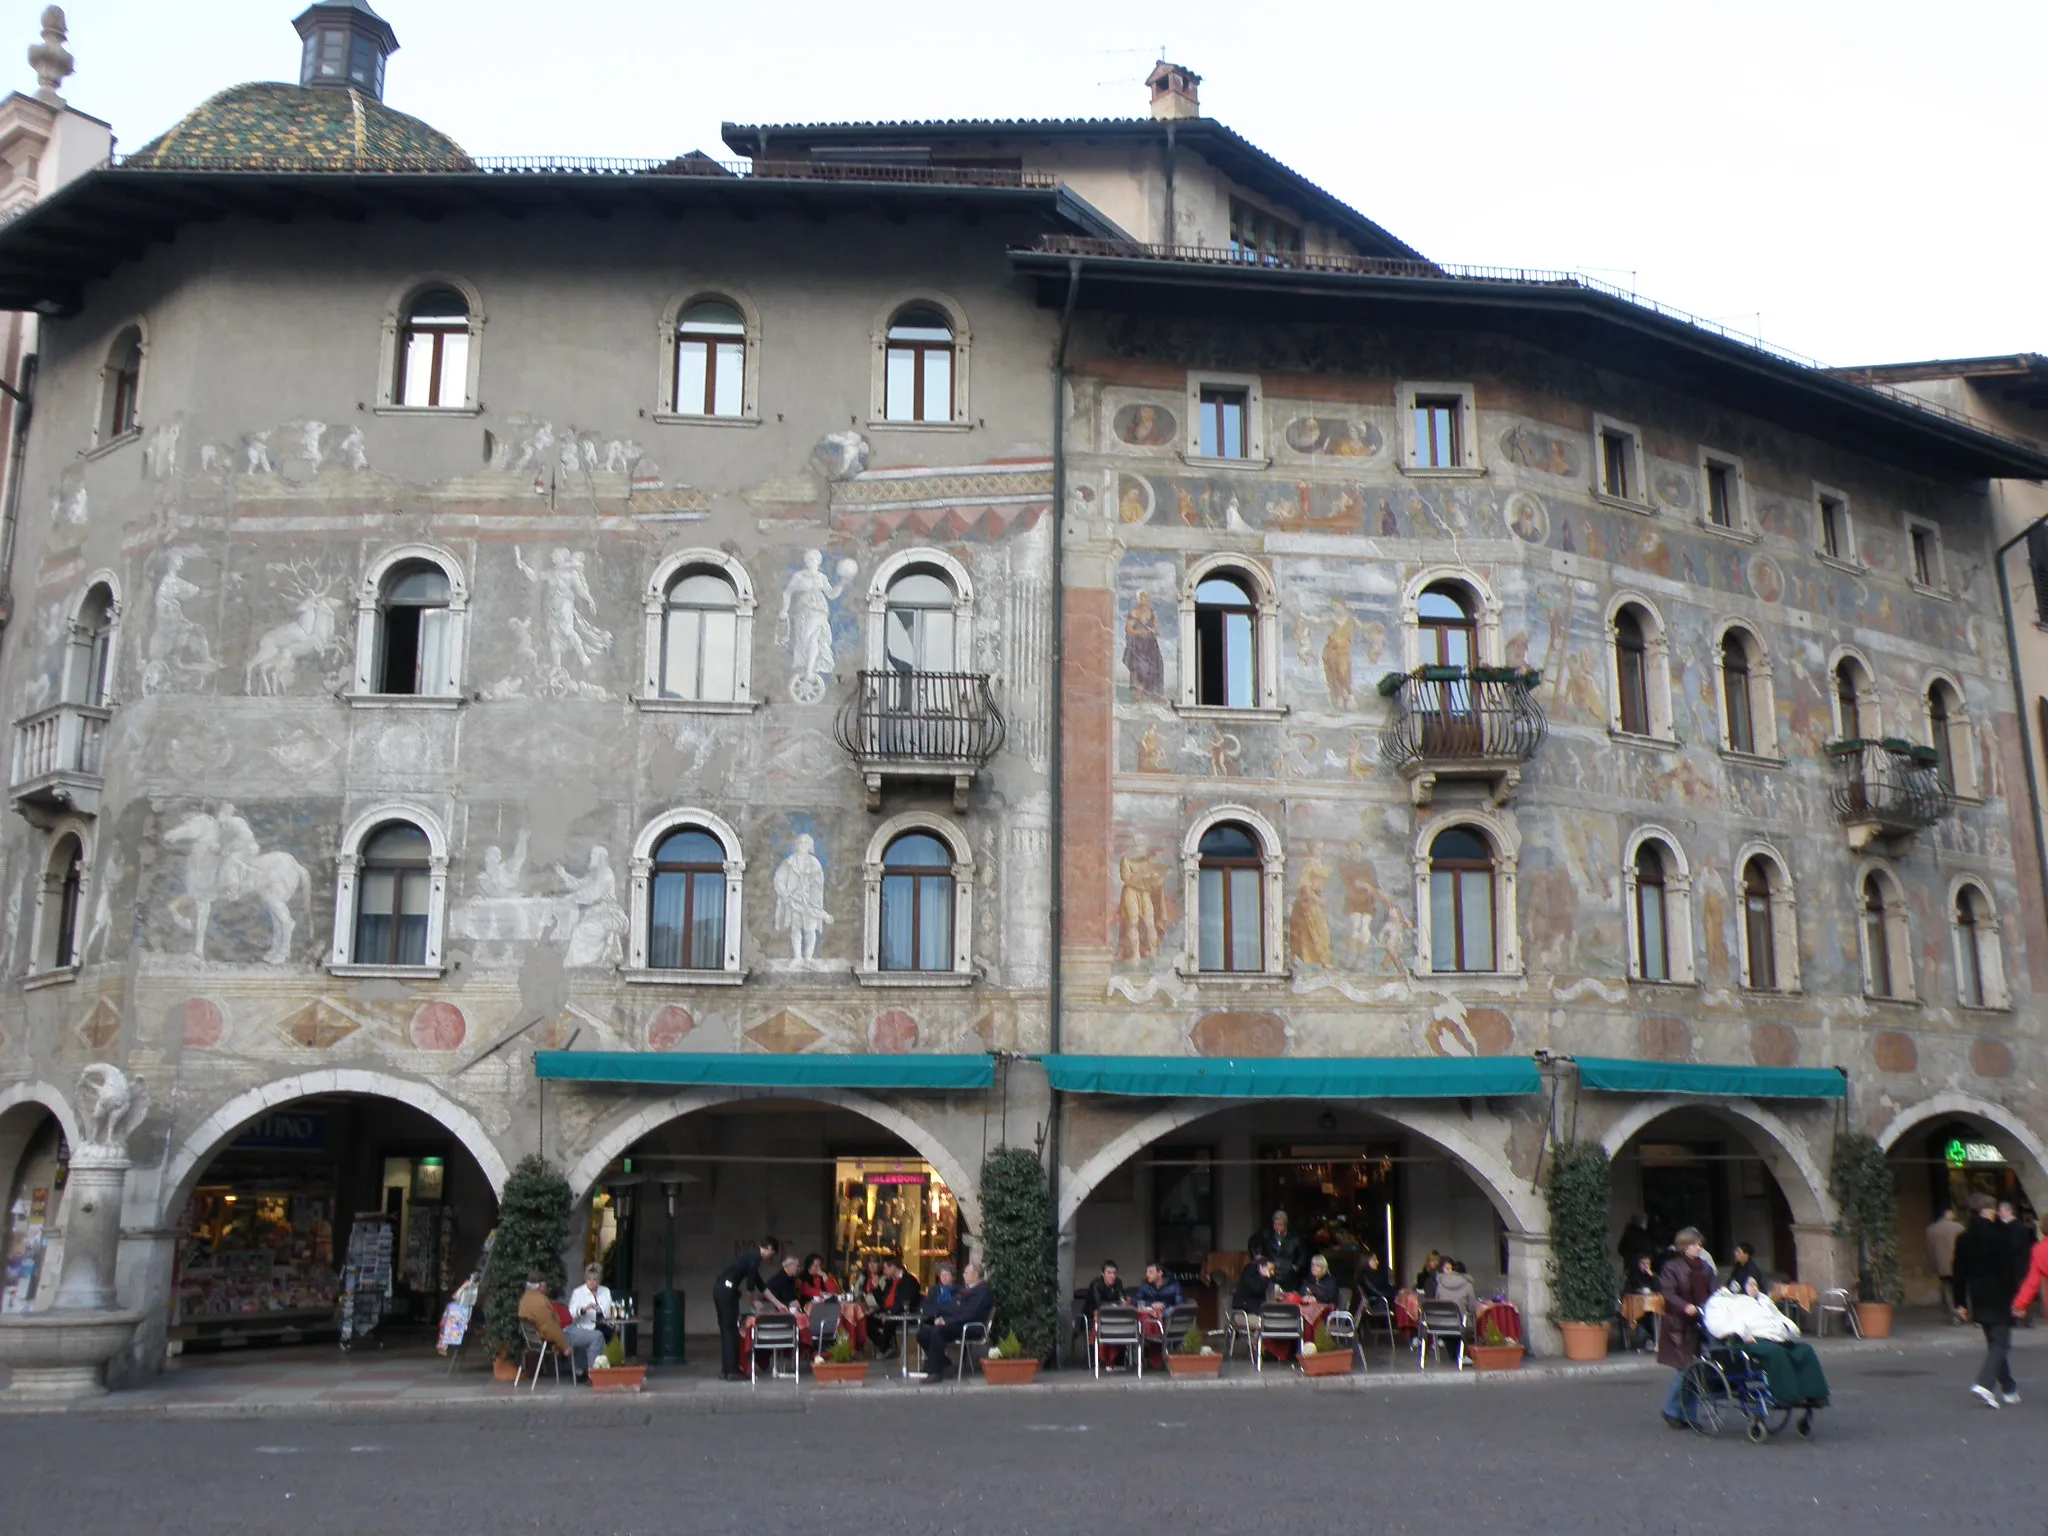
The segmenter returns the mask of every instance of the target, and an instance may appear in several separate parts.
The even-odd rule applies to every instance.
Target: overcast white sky
[[[1203,109],[1440,261],[1575,268],[1766,336],[1776,344],[1840,364],[2048,349],[2048,205],[2039,170],[2048,5],[2036,0],[1729,0],[1715,5],[1664,0],[1463,0],[1458,5],[1273,6],[1205,0],[1146,6],[1085,0],[697,4],[668,0],[374,0],[400,37],[385,96],[481,154],[721,155],[720,122],[1141,114],[1141,79],[1160,48],[1203,75]],[[296,79],[298,43],[289,23],[306,0],[79,0],[67,8],[79,70],[66,91],[74,105],[110,120],[132,150],[215,90],[249,79]],[[17,50],[34,40],[41,3],[4,0]]]

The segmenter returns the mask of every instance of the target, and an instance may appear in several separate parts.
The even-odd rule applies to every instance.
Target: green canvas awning
[[[991,1088],[994,1081],[994,1056],[984,1054],[881,1055],[566,1051],[537,1051],[533,1060],[537,1077],[559,1081],[664,1086],[801,1087],[967,1091]]]
[[[1835,1099],[1846,1097],[1846,1076],[1834,1068],[1788,1068],[1655,1062],[1581,1056],[1576,1058],[1582,1088],[1649,1095],[1680,1095],[1719,1097]]]
[[[1134,1096],[1336,1099],[1486,1097],[1536,1094],[1542,1087],[1534,1060],[1526,1057],[1470,1058],[1256,1058],[1223,1059],[1151,1056],[1052,1055],[1044,1058],[1052,1086],[1063,1092]]]

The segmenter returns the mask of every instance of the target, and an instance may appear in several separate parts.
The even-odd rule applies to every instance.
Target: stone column
[[[1845,1240],[1838,1237],[1832,1225],[1795,1223],[1792,1228],[1799,1281],[1822,1290],[1842,1286],[1853,1289],[1856,1279],[1854,1257]]]
[[[73,1150],[66,1189],[67,1237],[63,1271],[52,1306],[55,1311],[105,1311],[116,1305],[116,1262],[120,1238],[122,1191],[130,1163],[125,1146],[87,1145]]]
[[[1551,1250],[1548,1232],[1506,1231],[1508,1251],[1508,1296],[1522,1317],[1527,1345],[1533,1353],[1556,1355],[1562,1352],[1562,1335],[1550,1319],[1550,1280],[1548,1272]]]

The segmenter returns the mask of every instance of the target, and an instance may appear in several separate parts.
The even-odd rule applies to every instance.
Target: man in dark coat
[[[1687,1226],[1674,1236],[1675,1253],[1664,1265],[1658,1277],[1658,1289],[1664,1303],[1663,1321],[1659,1331],[1658,1362],[1674,1370],[1662,1409],[1666,1424],[1675,1429],[1688,1428],[1681,1394],[1685,1372],[1699,1354],[1702,1335],[1701,1310],[1715,1285],[1714,1271],[1703,1259],[1703,1238],[1698,1230]]]
[[[1271,1259],[1274,1265],[1274,1279],[1284,1292],[1295,1289],[1307,1265],[1307,1249],[1302,1239],[1290,1231],[1288,1214],[1283,1210],[1276,1210],[1271,1217],[1271,1225],[1254,1236],[1246,1246],[1253,1262],[1261,1258]]]
[[[899,1256],[891,1255],[883,1260],[885,1286],[876,1295],[875,1307],[878,1315],[870,1319],[869,1336],[875,1345],[878,1359],[894,1353],[899,1322],[883,1320],[888,1315],[919,1315],[922,1302],[922,1290],[916,1277],[905,1270]]]
[[[732,1381],[747,1379],[739,1370],[739,1308],[742,1291],[762,1291],[759,1265],[773,1259],[779,1248],[779,1241],[771,1236],[748,1245],[718,1274],[714,1282],[714,1309],[721,1337],[721,1380]]]
[[[1981,1193],[1973,1198],[1973,1217],[1955,1245],[1953,1279],[1960,1320],[1978,1322],[1986,1338],[1986,1358],[1970,1390],[1991,1409],[2020,1402],[2020,1396],[2008,1363],[2012,1328],[2011,1308],[2024,1272],[2008,1230],[1997,1219],[1994,1200]]]
[[[1624,1275],[1633,1275],[1638,1267],[1638,1261],[1643,1258],[1655,1258],[1656,1246],[1647,1229],[1646,1218],[1640,1214],[1633,1214],[1630,1218],[1617,1246]]]
[[[919,1329],[918,1339],[926,1383],[944,1381],[948,1345],[962,1340],[968,1324],[988,1324],[993,1312],[993,1297],[978,1264],[970,1262],[962,1272],[962,1284],[946,1304],[937,1309]]]

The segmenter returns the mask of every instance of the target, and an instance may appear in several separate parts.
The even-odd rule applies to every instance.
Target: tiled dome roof
[[[162,135],[126,159],[127,167],[141,169],[462,171],[475,168],[459,144],[420,120],[396,111],[358,90],[251,82],[217,93]]]

